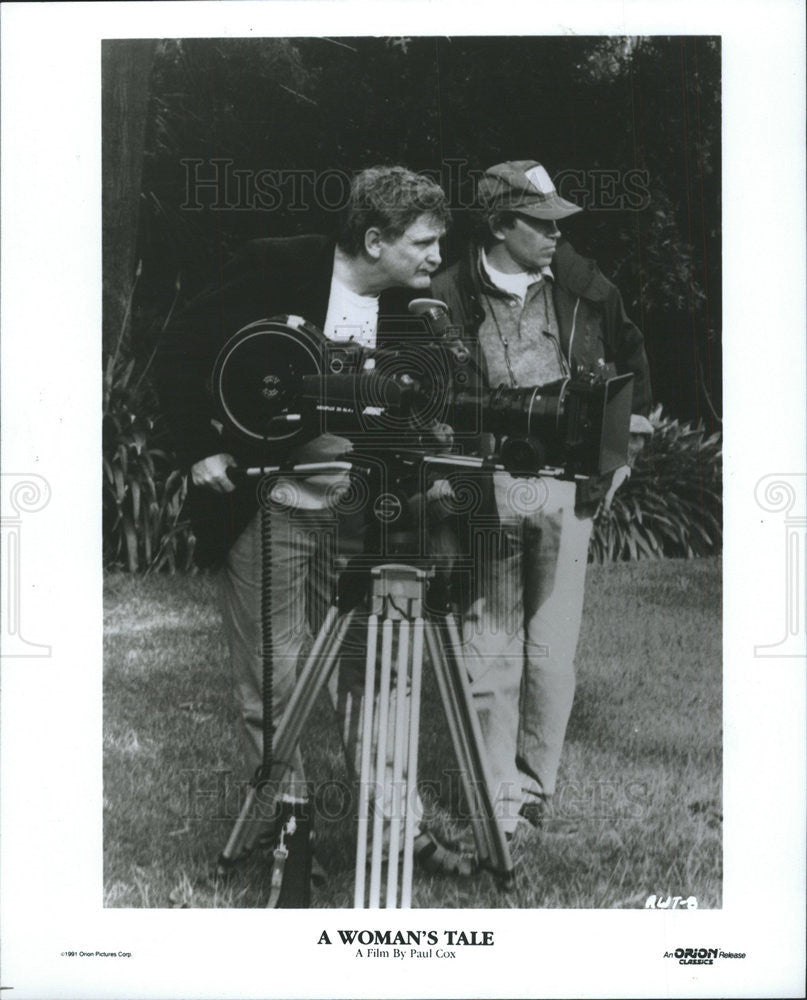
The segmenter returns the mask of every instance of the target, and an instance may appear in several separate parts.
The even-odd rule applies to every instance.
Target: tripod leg
[[[377,648],[378,618],[377,614],[371,614],[368,619],[364,700],[363,709],[358,821],[357,830],[357,846],[354,903],[354,908],[365,908],[365,886],[370,793],[372,741],[376,656]]]
[[[409,713],[408,753],[405,795],[405,820],[403,862],[401,885],[401,908],[411,908],[411,901],[413,874],[415,823],[413,791],[416,795],[417,781],[418,751],[422,670],[424,620],[419,616],[413,623],[413,636],[411,689]]]
[[[399,797],[404,771],[404,759],[407,752],[406,716],[409,675],[409,622],[403,618],[398,624],[398,652],[394,686],[395,700],[395,712],[393,738],[392,783],[389,824],[389,855],[385,907],[394,909],[397,903],[400,842],[401,838],[401,807],[405,811],[409,810],[408,794],[400,802]]]
[[[354,615],[352,611],[338,620],[338,610],[334,605],[329,610],[315,641],[288,705],[275,733],[274,764],[270,775],[264,775],[250,788],[242,808],[219,860],[220,867],[225,868],[253,848],[259,837],[274,820],[274,803],[289,757],[297,743],[301,732],[317,698],[333,667],[346,631]]]
[[[506,837],[495,813],[495,791],[492,786],[483,736],[466,673],[463,665],[461,641],[455,618],[451,613],[445,616],[445,625],[447,642],[446,653],[450,658],[453,673],[457,679],[456,686],[462,707],[463,716],[467,721],[472,748],[476,757],[479,776],[477,787],[481,794],[482,815],[490,818],[485,827],[489,838],[493,869],[507,882],[513,877],[513,866]]]
[[[383,834],[385,823],[385,803],[386,767],[388,736],[388,719],[392,656],[393,621],[387,618],[382,625],[382,650],[379,692],[378,719],[378,732],[376,753],[374,818],[371,863],[369,903],[370,908],[378,908],[380,904],[381,874],[383,858]]]
[[[335,664],[348,629],[355,615],[355,611],[350,611],[337,620],[337,608],[330,608],[321,632],[328,629],[321,644],[315,643],[306,661],[286,710],[277,728],[275,736],[275,755],[280,762],[285,761],[296,746],[311,710],[321,690],[326,683]]]
[[[470,690],[461,664],[459,639],[453,619],[448,614],[439,626],[432,622],[426,624],[426,638],[460,772],[461,779],[470,811],[470,818],[480,860],[491,867],[501,876],[509,880],[512,876],[513,867],[507,842],[495,813],[481,731],[472,702]]]
[[[411,907],[415,837],[418,748],[424,636],[429,648],[467,798],[472,810],[475,836],[481,858],[504,874],[513,870],[507,845],[495,817],[487,780],[481,734],[461,665],[458,639],[446,624],[439,631],[422,617],[427,573],[407,565],[389,564],[373,569],[373,611],[369,618],[362,739],[362,759],[356,881],[354,902],[355,908],[378,907],[381,902],[384,830],[390,831],[385,906],[396,908],[400,858],[403,854],[400,882],[401,907]],[[404,842],[400,852],[400,803],[393,798],[389,810],[386,793],[399,791],[405,765]],[[365,902],[370,800],[375,791],[375,812],[370,851],[369,903]],[[393,651],[397,629],[397,665],[394,688],[397,699],[392,727],[389,718]],[[378,698],[374,696],[379,615],[384,612]],[[392,789],[388,787],[387,761],[392,740]],[[411,693],[407,696],[411,675]]]
[[[354,903],[355,908],[380,907],[384,856],[384,829],[389,833],[385,908],[398,907],[399,872],[401,907],[411,907],[415,829],[417,820],[414,799],[416,795],[424,623],[422,618],[384,621],[378,697],[374,689],[377,620],[371,615],[369,635],[362,750],[362,775],[358,832],[356,880]],[[367,849],[370,832],[368,816],[371,800],[375,809],[370,856],[369,900],[365,902]],[[391,681],[393,639],[398,630],[397,663],[394,688]],[[390,725],[389,708],[392,689],[396,696],[394,722]],[[392,743],[392,785],[388,786],[390,739]],[[400,845],[403,821],[403,851]]]

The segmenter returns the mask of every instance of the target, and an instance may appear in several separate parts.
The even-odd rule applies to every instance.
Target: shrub
[[[123,357],[117,350],[106,361],[103,386],[103,555],[105,568],[124,568],[131,572],[186,569],[191,565],[192,544],[187,525],[178,520],[185,494],[185,480],[174,467],[167,453],[159,447],[162,434],[154,395],[147,378],[148,363],[138,371],[136,359]]]
[[[719,554],[722,544],[722,499],[721,436],[718,432],[707,437],[701,424],[694,426],[663,416],[660,405],[649,417],[656,432],[637,460],[631,476],[616,494],[609,512],[601,513],[595,524],[589,558],[597,562],[658,557],[690,557]]]

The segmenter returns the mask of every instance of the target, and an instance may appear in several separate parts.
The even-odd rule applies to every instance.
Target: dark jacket
[[[333,265],[335,242],[321,235],[286,238],[266,238],[250,242],[233,262],[223,269],[215,288],[190,303],[169,327],[158,349],[156,373],[158,391],[180,467],[185,471],[202,459],[228,450],[213,423],[218,414],[208,384],[219,350],[230,337],[250,322],[284,314],[301,316],[322,330],[327,313]],[[225,496],[190,488],[187,508],[197,539],[195,559],[202,566],[218,563],[258,509],[253,482]],[[378,342],[383,342],[386,335],[385,318],[402,315],[414,293],[406,289],[394,289],[380,294]]]
[[[596,369],[598,359],[615,364],[618,374],[634,373],[632,412],[645,415],[649,412],[651,400],[650,376],[642,334],[626,315],[621,296],[616,287],[602,275],[594,262],[577,254],[566,241],[560,241],[553,262],[553,299],[559,327],[561,347],[573,373],[580,367],[586,370]],[[464,258],[432,280],[432,294],[447,304],[454,324],[462,327],[461,336],[471,342],[476,341],[480,326],[485,316],[483,295],[504,296],[503,292],[488,283],[479,269],[479,247],[471,245]]]

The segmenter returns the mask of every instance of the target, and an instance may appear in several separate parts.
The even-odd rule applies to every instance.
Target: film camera
[[[387,321],[379,347],[371,351],[353,342],[333,342],[301,317],[283,316],[254,323],[237,332],[220,352],[213,373],[213,389],[227,433],[235,439],[234,453],[270,454],[275,461],[323,432],[347,437],[358,447],[376,452],[414,448],[435,449],[435,428],[450,425],[455,447],[471,452],[482,434],[493,434],[500,462],[515,475],[549,474],[569,479],[604,475],[625,463],[631,414],[632,375],[615,375],[607,365],[599,371],[563,378],[543,386],[487,389],[480,356],[450,324],[445,303],[418,298],[409,304],[410,314]]]
[[[482,434],[493,434],[501,463],[512,473],[572,478],[603,475],[626,462],[633,377],[597,372],[529,388],[488,388],[481,357],[450,325],[445,304],[423,298],[410,303],[410,314],[386,321],[373,351],[352,342],[333,342],[301,317],[283,316],[255,322],[237,332],[223,348],[213,369],[212,384],[229,450],[252,475],[282,475],[287,468],[306,474],[324,470],[326,463],[307,464],[299,458],[305,444],[325,432],[348,438],[355,449],[346,465],[366,479],[370,498],[363,556],[353,558],[341,573],[336,594],[275,733],[270,732],[271,703],[264,704],[264,762],[221,857],[225,867],[258,840],[264,825],[252,812],[265,784],[277,782],[354,623],[364,623],[365,684],[360,789],[386,781],[387,739],[391,730],[393,772],[416,783],[422,661],[426,649],[434,671],[473,826],[477,858],[507,881],[515,871],[490,791],[483,742],[463,662],[460,636],[452,611],[447,573],[436,574],[437,559],[421,546],[411,502],[427,468],[455,469],[459,476],[481,469],[487,478],[494,465],[465,455],[428,455],[446,442],[439,428],[452,427],[454,449],[472,453]],[[381,906],[384,861],[383,820],[376,811],[371,833],[369,797],[363,792],[358,811],[354,906]],[[390,819],[385,906],[397,905],[399,883],[401,907],[410,907],[415,820],[411,810]],[[262,518],[263,692],[271,692],[271,542],[272,518]],[[394,728],[390,730],[388,711],[393,684],[397,693]]]

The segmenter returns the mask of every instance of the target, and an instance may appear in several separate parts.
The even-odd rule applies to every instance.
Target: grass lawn
[[[696,897],[700,908],[720,907],[722,870],[721,567],[719,560],[666,561],[589,566],[585,611],[577,659],[578,685],[555,800],[556,825],[563,821],[578,827],[573,837],[519,828],[512,847],[517,874],[515,889],[502,891],[487,872],[469,881],[415,873],[414,907],[642,907],[649,895]],[[105,905],[115,907],[252,907],[266,905],[267,871],[257,857],[223,880],[215,878],[215,862],[236,817],[244,791],[227,659],[216,606],[214,582],[207,576],[145,578],[116,575],[106,580],[104,734]],[[308,777],[318,782],[317,856],[328,877],[314,892],[313,907],[351,906],[355,824],[334,792],[347,778],[330,702],[322,697],[303,743]],[[453,754],[431,673],[427,666],[423,703],[419,778],[441,793],[423,797],[431,820],[448,833],[458,833]]]

